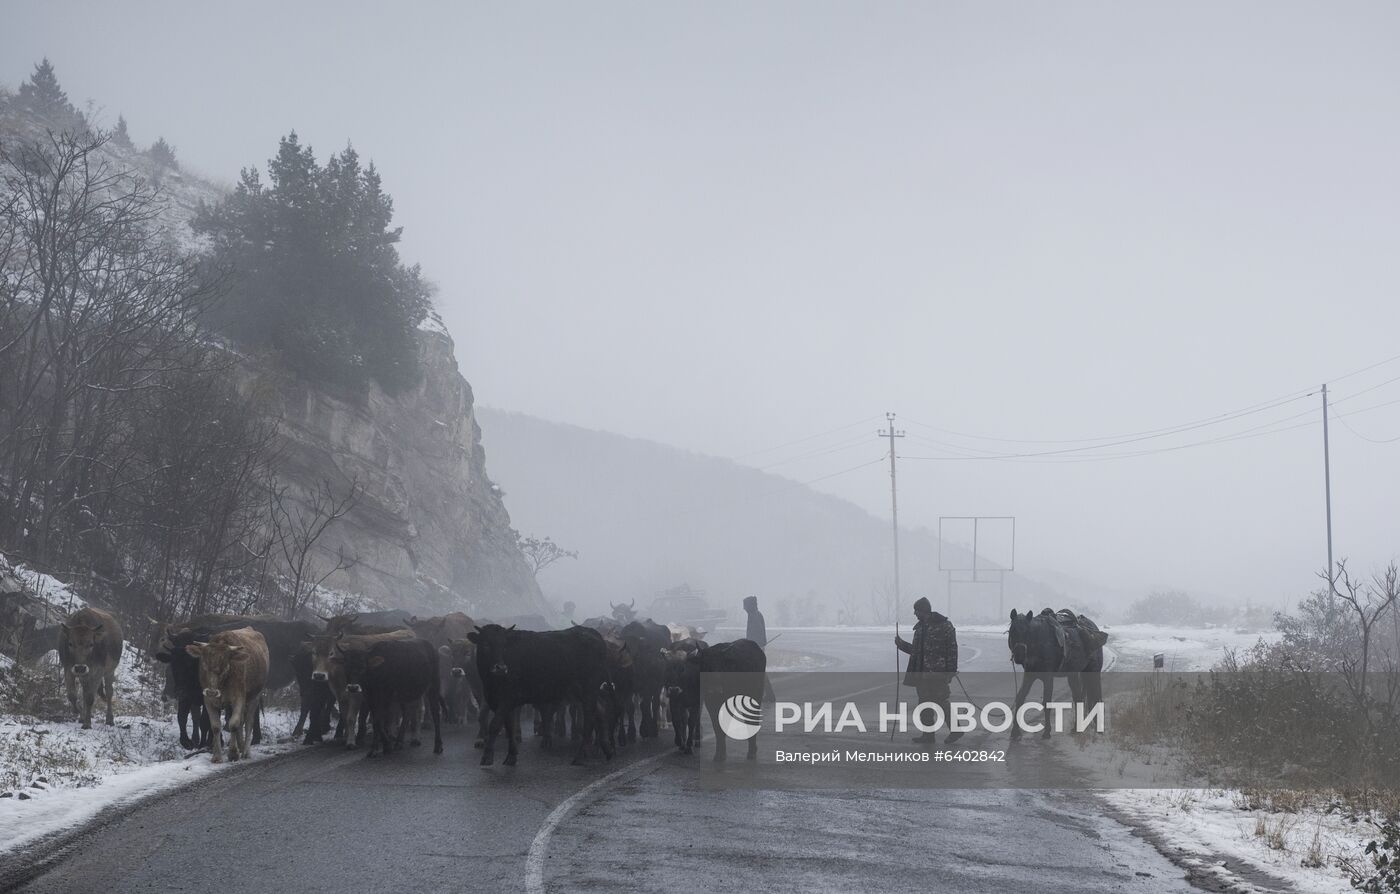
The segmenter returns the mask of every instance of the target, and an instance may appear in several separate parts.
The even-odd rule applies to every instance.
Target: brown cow
[[[230,760],[249,757],[248,743],[249,739],[248,721],[258,713],[268,672],[269,654],[265,638],[250,626],[213,634],[207,643],[192,643],[185,647],[187,653],[199,660],[199,673],[211,729],[210,744],[213,764],[223,762],[221,723],[226,714],[230,737]]]
[[[120,623],[110,614],[99,609],[87,607],[74,612],[64,623],[58,633],[58,650],[63,670],[68,700],[73,709],[79,713],[82,728],[90,730],[93,702],[100,692],[106,701],[106,724],[114,725],[113,705],[115,672],[123,650],[123,633]],[[82,685],[82,703],[79,707],[76,688],[80,680]]]
[[[410,640],[415,638],[412,630],[406,628],[386,633],[359,635],[339,633],[314,635],[303,647],[310,650],[312,661],[312,681],[327,683],[339,706],[340,717],[334,738],[344,741],[346,749],[356,748],[363,742],[365,731],[362,693],[359,689],[351,690],[347,685],[342,659],[337,650],[336,645],[349,649],[362,649],[382,640]]]

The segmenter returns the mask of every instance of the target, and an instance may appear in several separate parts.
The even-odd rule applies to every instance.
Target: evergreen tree
[[[19,104],[26,109],[59,124],[66,125],[78,118],[77,112],[60,86],[52,65],[45,57],[27,81],[20,86],[18,96]]]
[[[119,115],[117,123],[111,134],[111,141],[116,145],[122,148],[130,149],[133,146],[129,134],[126,120],[123,116]]]
[[[169,169],[178,170],[178,164],[173,147],[162,137],[158,137],[157,141],[148,149],[147,154],[158,167]]]
[[[232,195],[215,207],[202,209],[194,226],[213,238],[215,262],[235,270],[236,282],[220,316],[222,329],[244,344],[271,349],[289,367],[315,378],[362,389],[371,378],[390,392],[411,386],[418,378],[416,327],[427,314],[429,289],[417,268],[402,264],[395,247],[402,230],[392,227],[392,199],[385,193],[373,164],[363,168],[352,145],[319,165],[312,150],[293,132],[280,140],[276,156],[268,161],[268,182],[265,187],[257,171],[245,169]]]

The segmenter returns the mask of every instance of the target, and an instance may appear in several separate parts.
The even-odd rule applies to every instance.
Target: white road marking
[[[525,891],[529,894],[544,894],[546,888],[544,879],[546,858],[551,840],[558,827],[580,804],[602,788],[660,762],[673,754],[670,750],[642,760],[595,780],[556,806],[546,818],[534,837],[526,856],[524,882]],[[839,697],[848,701],[857,696],[884,689],[886,685],[882,684]],[[981,650],[973,647],[972,661],[981,655]]]
[[[553,834],[565,818],[581,803],[600,789],[610,784],[672,756],[672,751],[667,751],[639,761],[596,780],[560,803],[546,818],[534,837],[526,856],[524,886],[527,894],[542,894],[546,891],[544,879],[546,855]]]

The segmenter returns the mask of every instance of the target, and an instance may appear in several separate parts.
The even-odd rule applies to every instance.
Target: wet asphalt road
[[[97,828],[21,890],[40,892],[172,891],[208,887],[298,891],[416,890],[675,890],[678,886],[735,891],[906,890],[917,888],[962,892],[1015,890],[1138,891],[1188,890],[1182,871],[1101,813],[1089,795],[1000,790],[934,790],[790,792],[714,790],[698,781],[714,741],[708,723],[701,755],[674,755],[668,739],[630,746],[614,762],[572,766],[568,749],[544,752],[527,740],[518,767],[481,768],[466,730],[449,729],[444,756],[422,748],[375,760],[325,745],[243,768],[152,801]],[[890,634],[787,632],[774,646],[832,656],[841,670],[892,671]],[[1005,646],[995,637],[960,636],[965,670],[1001,669]],[[580,791],[605,777],[615,777],[580,796]]]

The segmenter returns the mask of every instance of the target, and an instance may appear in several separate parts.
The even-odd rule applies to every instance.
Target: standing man
[[[756,596],[748,596],[743,601],[743,606],[748,616],[746,628],[746,638],[766,649],[767,642],[766,627],[764,616],[758,609]],[[771,682],[765,672],[763,699],[770,704],[776,701]]]
[[[942,709],[946,724],[949,717],[951,677],[958,671],[958,650],[954,625],[946,616],[933,611],[927,598],[921,597],[914,604],[916,619],[913,642],[907,642],[896,634],[895,643],[899,650],[910,655],[903,683],[916,689],[919,703],[933,702]],[[913,742],[931,745],[935,743],[935,733],[927,732],[914,738]],[[952,732],[946,737],[945,744],[951,745],[963,736],[962,732]]]
[[[746,638],[755,642],[762,647],[767,645],[766,626],[764,616],[758,609],[756,596],[748,596],[743,601],[743,606],[748,616],[746,631]]]

